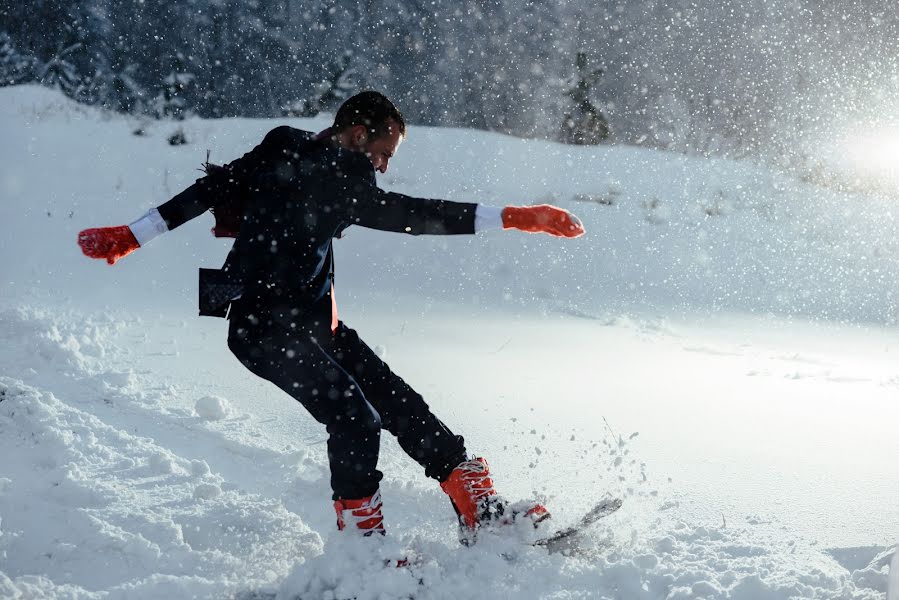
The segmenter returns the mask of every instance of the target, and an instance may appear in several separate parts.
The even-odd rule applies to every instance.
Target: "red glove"
[[[563,209],[550,205],[538,205],[523,207],[507,206],[502,211],[503,229],[517,229],[532,233],[546,233],[556,236],[570,238],[579,237],[585,233],[584,227],[576,216]]]
[[[140,247],[131,230],[127,225],[111,227],[94,228],[81,231],[78,236],[78,243],[85,255],[92,258],[105,259],[111,265]]]

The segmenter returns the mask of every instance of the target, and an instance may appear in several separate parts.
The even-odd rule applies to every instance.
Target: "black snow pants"
[[[405,452],[425,468],[426,475],[439,481],[444,481],[455,467],[467,458],[463,438],[454,434],[432,413],[422,397],[388,367],[359,337],[357,333],[340,322],[334,335],[324,322],[304,323],[292,327],[271,317],[272,310],[257,306],[251,310],[241,306],[239,299],[231,307],[228,344],[233,354],[253,373],[273,383],[302,404],[316,420],[325,425],[329,435],[328,448],[333,499],[358,499],[373,495],[383,475],[377,469],[381,428],[394,434]]]

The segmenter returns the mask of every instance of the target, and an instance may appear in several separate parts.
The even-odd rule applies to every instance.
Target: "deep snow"
[[[451,510],[439,489],[388,439],[381,462],[389,539],[360,543],[334,534],[322,429],[286,396],[241,368],[224,347],[225,322],[195,317],[196,267],[220,264],[228,245],[208,235],[208,215],[166,235],[112,267],[82,257],[74,242],[78,229],[129,222],[187,185],[210,147],[213,160],[229,160],[251,147],[275,122],[247,120],[186,121],[190,146],[171,148],[164,140],[178,124],[150,123],[145,138],[131,135],[138,122],[72,104],[51,90],[23,87],[0,89],[0,214],[6,234],[0,238],[0,453],[0,597],[209,597],[277,593],[284,597],[356,597],[735,598],[884,598],[892,546],[899,537],[899,435],[899,337],[895,288],[899,267],[893,208],[888,199],[814,187],[742,162],[712,161],[624,147],[574,148],[459,130],[413,128],[381,184],[403,192],[496,204],[551,201],[578,212],[589,234],[574,242],[503,231],[464,238],[412,238],[353,228],[337,245],[340,313],[492,464],[504,495],[545,497],[561,525],[608,491],[625,497],[623,509],[591,532],[581,558],[550,555],[505,539],[488,539],[471,550],[457,545]],[[417,556],[410,569],[384,569],[381,557]],[[313,130],[328,122],[293,122]]]

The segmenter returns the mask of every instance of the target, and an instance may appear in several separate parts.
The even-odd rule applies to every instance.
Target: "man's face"
[[[394,156],[403,140],[403,136],[400,133],[398,124],[391,119],[388,124],[389,128],[388,134],[382,136],[370,142],[364,144],[364,151],[371,161],[375,169],[383,174],[387,171],[390,159]]]

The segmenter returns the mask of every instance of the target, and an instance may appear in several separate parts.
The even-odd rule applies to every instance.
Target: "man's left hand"
[[[575,238],[584,234],[585,230],[580,220],[573,214],[563,209],[550,205],[536,205],[523,207],[507,206],[502,211],[503,229],[516,229],[532,233],[545,233],[556,236],[570,238]]]

